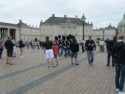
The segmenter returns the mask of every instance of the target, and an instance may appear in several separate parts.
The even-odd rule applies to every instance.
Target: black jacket
[[[47,42],[46,40],[44,44],[46,49],[47,50],[52,49],[52,47],[53,43],[51,41],[47,40]]]
[[[120,41],[114,44],[114,51],[116,62],[117,64],[121,64],[125,65],[125,43],[122,41]]]
[[[77,42],[73,41],[70,45],[70,48],[72,52],[78,52],[79,50],[79,44]]]
[[[114,45],[114,41],[112,40],[108,40],[106,43],[106,47],[109,52],[112,52],[112,49]]]
[[[4,45],[5,45],[5,48],[10,51],[13,51],[13,47],[14,45],[11,40],[7,40]]]
[[[96,47],[94,40],[87,40],[85,44],[86,50],[89,51],[93,51]]]

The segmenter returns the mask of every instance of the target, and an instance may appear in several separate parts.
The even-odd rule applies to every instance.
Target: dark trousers
[[[110,66],[110,61],[112,57],[112,60],[112,67],[114,67],[115,63],[115,58],[113,58],[112,55],[113,54],[109,51],[107,51],[107,66]]]
[[[2,51],[0,49],[0,59],[2,56]]]
[[[68,56],[66,54],[67,49],[62,47],[63,48],[60,48],[59,56],[61,56],[64,50],[64,56]]]
[[[71,55],[71,51],[70,48],[67,48],[66,53],[67,56],[70,56]]]
[[[125,78],[125,65],[116,64],[116,75],[115,80],[116,88],[120,90],[121,91],[123,91],[124,82]]]

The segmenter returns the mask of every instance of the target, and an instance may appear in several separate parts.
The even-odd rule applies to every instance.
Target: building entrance
[[[7,37],[8,33],[7,34],[8,29],[6,28],[0,28],[0,38],[4,39],[5,38]]]
[[[13,39],[17,38],[16,37],[16,30],[14,29],[10,29],[10,35],[12,38]]]

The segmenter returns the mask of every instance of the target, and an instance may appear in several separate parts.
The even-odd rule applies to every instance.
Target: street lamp
[[[101,29],[103,30],[103,41],[105,38],[105,29]]]
[[[84,34],[85,36],[84,31],[84,26],[86,18],[85,17],[83,13],[82,19],[81,17],[83,28],[83,41],[84,39]]]

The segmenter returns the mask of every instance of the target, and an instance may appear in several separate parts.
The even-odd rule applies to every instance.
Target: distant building
[[[48,36],[53,39],[54,37],[55,36],[60,35],[64,36],[63,35],[65,36],[71,34],[75,36],[76,36],[77,40],[81,40],[83,37],[83,22],[80,18],[76,17],[72,18],[71,17],[67,17],[65,14],[64,17],[55,17],[54,13],[53,15],[52,13],[52,17],[50,17],[44,22],[41,21],[40,25],[41,31],[41,37],[43,41],[47,35]],[[84,25],[84,32],[85,40],[88,35],[89,37],[89,33],[90,35],[93,29],[93,24],[90,24],[85,22]]]
[[[30,41],[35,39],[36,38],[40,40],[41,38],[41,33],[40,28],[35,27],[31,26],[33,27],[27,25],[27,24],[24,23],[20,20],[18,24],[17,24],[19,28],[19,38],[25,40],[26,41]]]
[[[118,33],[121,32],[121,33],[125,33],[125,15],[124,13],[123,19],[119,22],[118,27]]]
[[[35,39],[36,38],[40,39],[41,35],[41,33],[40,28],[33,27],[29,26],[28,25],[24,23],[20,20],[18,24],[14,24],[10,23],[0,22],[0,38],[4,38],[3,39],[7,37],[8,36],[10,36],[17,41],[20,39],[22,39],[26,41],[30,41]]]
[[[108,24],[110,25],[104,28],[96,29],[93,30],[93,35],[94,39],[100,38],[101,39],[111,38],[116,35],[116,31],[117,31],[116,27],[111,26],[111,24]]]
[[[117,28],[113,26],[112,27],[110,23],[109,26],[107,26],[104,30],[104,39],[108,38],[109,37],[110,38],[114,36],[116,36]]]
[[[105,39],[109,37],[114,37],[112,36],[116,35],[117,30],[119,31],[117,32],[121,32],[125,33],[125,13],[123,19],[119,22],[118,26],[118,30],[110,24],[106,27],[105,28],[93,29],[93,23],[85,22],[83,27],[83,23],[82,19],[78,18],[77,16],[73,18],[71,17],[67,17],[65,14],[64,17],[56,17],[53,13],[52,16],[48,18],[45,22],[42,22],[42,19],[39,26],[40,27],[36,27],[28,25],[20,20],[18,24],[14,24],[10,23],[0,22],[0,37],[2,38],[6,38],[8,36],[12,36],[12,38],[17,40],[22,39],[26,41],[30,41],[35,39],[36,38],[40,40],[45,40],[45,37],[48,36],[52,39],[54,39],[55,36],[59,35],[66,36],[70,34],[76,36],[77,40],[79,40],[83,39],[83,30],[84,32],[84,38],[87,39],[89,35],[93,36],[94,39],[100,38]]]

